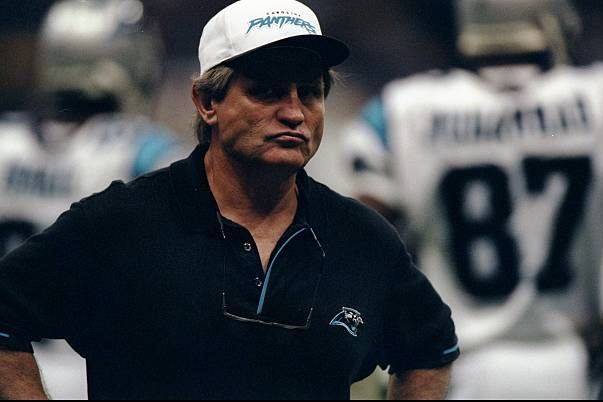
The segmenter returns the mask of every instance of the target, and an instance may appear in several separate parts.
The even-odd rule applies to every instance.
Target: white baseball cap
[[[204,28],[200,41],[199,50],[200,70],[202,75],[213,67],[235,59],[252,51],[271,46],[287,46],[307,48],[319,54],[325,67],[331,67],[342,63],[349,55],[349,48],[341,41],[323,35],[316,15],[309,7],[295,0],[239,0],[222,10],[209,21]]]

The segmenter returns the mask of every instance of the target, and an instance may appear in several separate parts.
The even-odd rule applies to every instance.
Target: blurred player
[[[589,396],[587,377],[588,356],[578,332],[596,316],[596,273],[601,257],[603,150],[603,64],[581,69],[570,67],[571,50],[580,31],[580,20],[569,2],[560,0],[458,0],[458,49],[466,68],[423,74],[388,84],[379,98],[371,103],[346,135],[345,151],[354,173],[357,194],[387,215],[403,209],[411,231],[418,235],[420,264],[453,310],[463,354],[457,365],[452,392],[454,398],[585,398]]]
[[[160,40],[153,26],[148,26],[142,3],[137,0],[67,0],[56,3],[47,14],[40,36],[39,101],[37,113],[5,115],[0,123],[0,255],[4,255],[32,234],[53,223],[54,219],[73,202],[94,192],[103,190],[115,179],[129,180],[150,170],[161,167],[185,154],[172,134],[142,116],[149,112],[153,90],[160,80]],[[54,341],[36,345],[36,356],[43,372],[50,395],[59,399],[85,398],[84,361],[72,354],[65,343]]]

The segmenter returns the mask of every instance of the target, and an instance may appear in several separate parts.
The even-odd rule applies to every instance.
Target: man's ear
[[[213,103],[210,97],[204,95],[197,92],[193,86],[191,96],[196,108],[199,114],[208,125],[212,126],[217,124],[217,116],[215,108]]]

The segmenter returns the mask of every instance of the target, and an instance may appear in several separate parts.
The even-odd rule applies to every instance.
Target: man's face
[[[294,52],[284,59],[271,61],[270,54],[261,56],[257,63],[253,60],[242,68],[232,84],[225,100],[213,104],[217,119],[217,134],[212,139],[212,143],[217,142],[228,155],[241,162],[259,165],[269,165],[287,167],[295,170],[305,166],[317,151],[323,135],[325,106],[323,81],[320,60],[312,57],[303,56],[303,52]]]

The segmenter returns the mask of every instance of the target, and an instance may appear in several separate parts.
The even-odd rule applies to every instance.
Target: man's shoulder
[[[79,204],[87,211],[87,215],[99,219],[110,217],[136,216],[160,205],[165,205],[169,200],[171,190],[169,167],[150,172],[129,182],[125,182],[120,180],[113,181],[105,190],[91,195],[81,200]]]
[[[476,90],[482,87],[483,85],[476,75],[470,71],[459,69],[452,69],[447,71],[439,70],[434,70],[413,75],[389,82],[384,88],[382,94],[383,98],[395,103],[403,102],[405,100],[411,102],[418,97],[427,101],[432,101],[437,98],[436,94],[446,93],[452,90],[459,90],[460,88]]]
[[[603,85],[603,62],[599,62],[586,66],[561,66],[541,76],[541,85],[548,87],[558,88],[558,92],[567,96],[568,91],[574,91],[579,90],[583,93],[587,93],[592,89],[597,94]]]

